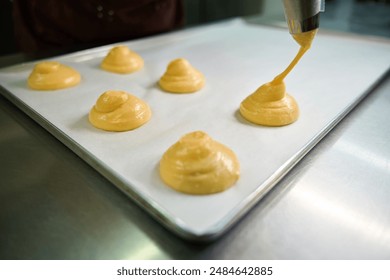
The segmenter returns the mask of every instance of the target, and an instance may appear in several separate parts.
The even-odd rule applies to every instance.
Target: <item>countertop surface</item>
[[[247,215],[228,232],[217,240],[207,243],[193,243],[180,239],[165,229],[92,168],[55,138],[7,100],[0,95],[0,259],[7,259],[390,259],[390,127],[388,123],[390,116],[390,78],[389,73],[376,88],[307,155]]]

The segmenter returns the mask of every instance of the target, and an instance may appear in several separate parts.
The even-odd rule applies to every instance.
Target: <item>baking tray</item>
[[[184,238],[199,240],[215,238],[225,231],[257,202],[366,95],[388,70],[390,65],[390,41],[319,33],[310,50],[286,80],[287,91],[295,97],[300,107],[301,114],[299,120],[291,125],[277,128],[252,125],[240,117],[238,110],[240,102],[262,84],[269,81],[284,69],[297,52],[298,47],[286,30],[250,24],[239,18],[229,21],[123,43],[141,55],[145,61],[145,67],[141,71],[128,75],[121,75],[105,72],[99,68],[100,62],[112,45],[52,58],[77,69],[83,75],[81,84],[72,88],[55,91],[35,91],[27,88],[26,80],[35,63],[21,64],[1,69],[0,74],[1,93],[117,186],[162,224]],[[230,147],[237,155],[241,164],[241,176],[236,185],[222,193],[201,196],[184,194],[175,191],[163,184],[158,175],[158,163],[163,153],[184,134],[197,130],[203,130],[216,140]],[[147,101],[152,108],[153,114],[151,121],[135,131],[117,133],[98,130],[89,124],[87,115],[99,95],[109,89],[125,90]],[[166,93],[159,89],[156,83],[170,61],[179,57],[185,57],[206,76],[206,87],[197,93],[179,95]]]

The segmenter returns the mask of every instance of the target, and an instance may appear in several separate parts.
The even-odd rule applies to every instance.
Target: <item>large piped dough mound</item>
[[[112,48],[104,59],[101,64],[101,68],[107,71],[116,73],[125,74],[132,73],[139,70],[144,66],[144,62],[141,56],[135,52],[131,50],[126,46],[120,45]]]
[[[225,190],[234,184],[239,179],[240,168],[238,160],[234,152],[222,144],[212,139],[205,133],[201,131],[196,131],[185,135],[165,152],[160,162],[160,176],[165,183],[174,189],[181,192],[192,194],[208,194],[220,192]]]
[[[80,83],[81,78],[79,73],[77,71],[70,67],[54,61],[47,61],[36,64],[33,70],[29,76],[27,82],[29,87],[36,90],[53,90],[62,89],[74,86]]]
[[[258,88],[255,92],[246,98],[240,105],[240,113],[245,119],[253,123],[268,126],[282,126],[290,124],[296,121],[299,116],[299,108],[294,98],[286,93],[285,84],[282,82],[275,83],[271,82],[272,83],[267,83]]]
[[[204,86],[205,82],[204,75],[193,67],[191,65],[186,59],[180,58],[174,60],[170,62],[166,70],[166,71],[160,79],[159,84],[162,89],[168,92],[177,93],[190,93],[195,92],[199,90]]]
[[[151,117],[151,110],[147,103],[136,97],[123,91],[105,91],[98,99],[95,105],[91,110],[89,114],[89,121],[97,128],[109,131],[125,131],[137,128],[149,121]]]

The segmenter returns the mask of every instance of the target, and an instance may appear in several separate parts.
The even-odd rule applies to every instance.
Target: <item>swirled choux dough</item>
[[[116,73],[125,74],[131,73],[139,70],[144,66],[144,62],[141,56],[135,52],[131,50],[126,46],[120,45],[112,48],[107,55],[103,60],[101,64],[101,68],[107,71]]]
[[[253,123],[268,126],[281,126],[289,124],[297,120],[299,116],[299,108],[294,98],[286,93],[285,85],[283,81],[276,83],[267,83],[258,88],[255,92],[246,98],[240,105],[240,112],[244,118]]]
[[[234,184],[238,180],[240,172],[240,168],[238,159],[232,150],[220,143],[210,138],[205,132],[200,131],[196,131],[185,135],[165,152],[160,162],[160,175],[163,181],[169,186],[178,191],[191,194],[208,194],[220,192],[225,190]]]
[[[268,126],[281,126],[290,124],[296,121],[299,116],[299,108],[297,103],[293,97],[287,94],[284,82],[284,79],[296,65],[303,55],[309,49],[317,31],[317,30],[311,31],[299,34],[294,34],[293,37],[300,46],[301,46],[296,56],[286,69],[282,73],[275,77],[272,81],[261,86],[253,93],[241,102],[240,113],[245,119],[253,123]]]
[[[117,91],[111,90],[103,93],[98,99],[96,103],[90,111],[89,114],[89,121],[97,128],[109,131],[125,131],[137,128],[149,121],[151,117],[151,110],[147,103],[136,97],[123,91]]]
[[[35,65],[33,70],[29,76],[27,82],[29,87],[36,90],[54,90],[66,88],[74,86],[80,83],[81,77],[77,71],[70,67],[54,61],[45,61],[47,62],[42,62]]]
[[[170,62],[166,70],[166,71],[160,79],[159,84],[162,89],[168,92],[177,93],[190,93],[195,92],[199,90],[204,86],[205,82],[204,75],[193,67],[191,65],[187,60],[182,58],[178,58]]]

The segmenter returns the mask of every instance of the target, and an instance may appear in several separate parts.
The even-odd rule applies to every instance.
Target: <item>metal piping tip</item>
[[[306,32],[316,29],[319,27],[319,13],[309,18],[301,20],[293,19],[287,19],[287,23],[289,28],[289,33],[294,34]]]
[[[284,7],[286,20],[291,34],[294,34],[306,32],[319,28],[319,14],[324,11],[325,7],[325,0],[283,0]]]

